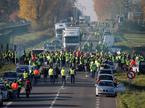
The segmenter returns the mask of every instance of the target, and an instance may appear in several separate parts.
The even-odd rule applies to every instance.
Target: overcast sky
[[[78,1],[77,5],[78,3],[79,9],[83,11],[84,15],[87,15],[91,17],[91,21],[97,21],[97,16],[94,9],[94,4],[93,0],[76,0]]]

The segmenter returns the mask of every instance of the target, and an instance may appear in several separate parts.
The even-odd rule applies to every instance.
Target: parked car
[[[18,75],[18,77],[22,77],[22,75],[24,71],[29,72],[30,72],[30,66],[28,65],[18,65],[16,68],[16,72]]]
[[[113,71],[114,72],[115,72],[117,68],[116,64],[115,64],[111,61],[105,61],[104,64],[106,64],[110,66],[110,67]]]
[[[143,74],[145,74],[145,61],[140,61],[139,65],[138,69],[139,67],[139,72]]]
[[[109,80],[114,81],[114,76],[109,74],[101,74],[97,76],[96,81],[97,82],[101,81],[102,80]]]
[[[8,71],[10,72],[5,72],[3,75],[3,80],[12,81],[12,82],[18,79],[18,76],[16,72],[14,71]]]
[[[111,69],[102,69],[98,71],[97,76],[104,74],[114,75],[113,74],[113,70]]]
[[[102,95],[109,96],[114,96],[115,98],[116,94],[117,96],[116,89],[112,80],[103,80],[99,81],[96,85],[96,96]]]
[[[107,64],[101,64],[100,66],[100,70],[103,69],[111,69],[111,66]]]

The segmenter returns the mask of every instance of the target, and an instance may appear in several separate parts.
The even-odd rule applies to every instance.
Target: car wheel
[[[3,101],[1,101],[0,104],[0,106],[3,106]]]
[[[117,95],[117,93],[115,93],[113,97],[116,97]]]

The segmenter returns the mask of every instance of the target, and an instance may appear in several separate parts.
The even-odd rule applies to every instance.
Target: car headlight
[[[98,92],[103,92],[103,89],[102,88],[98,88]]]

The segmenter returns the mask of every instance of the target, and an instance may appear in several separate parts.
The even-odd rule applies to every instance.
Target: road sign
[[[130,79],[134,79],[135,77],[135,72],[131,71],[127,73],[127,77]]]

